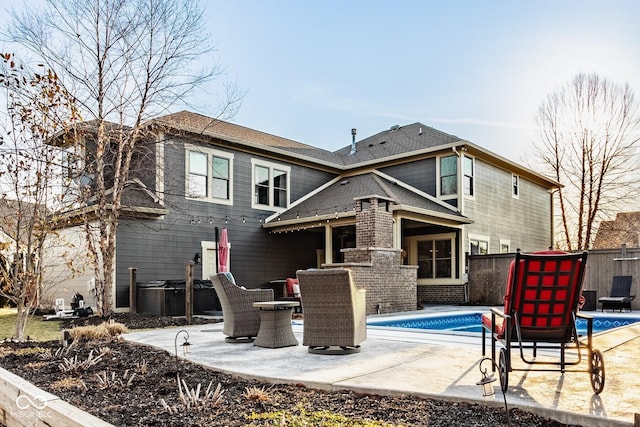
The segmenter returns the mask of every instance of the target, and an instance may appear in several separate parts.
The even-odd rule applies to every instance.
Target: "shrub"
[[[96,326],[81,326],[75,327],[69,331],[70,334],[74,340],[79,339],[92,340],[110,338],[128,332],[128,330],[126,326],[120,323],[112,323],[104,322]]]

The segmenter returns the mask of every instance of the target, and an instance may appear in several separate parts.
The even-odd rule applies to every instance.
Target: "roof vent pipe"
[[[349,154],[350,155],[352,155],[356,153],[356,145],[355,140],[357,131],[356,128],[352,128],[351,130],[352,140],[351,150]]]

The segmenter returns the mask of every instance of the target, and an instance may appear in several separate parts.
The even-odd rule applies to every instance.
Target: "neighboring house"
[[[466,255],[535,250],[552,246],[552,193],[560,184],[471,143],[419,123],[397,126],[356,142],[354,128],[351,144],[332,152],[186,111],[154,119],[147,124],[155,136],[146,164],[154,166],[152,172],[136,170],[131,178],[130,194],[118,228],[115,309],[127,310],[129,267],[136,267],[138,281],[184,278],[186,263],[200,257],[195,278],[208,278],[215,270],[215,229],[227,228],[231,245],[230,268],[238,282],[248,287],[266,286],[272,280],[295,276],[296,270],[343,263],[359,264],[353,250],[358,246],[382,245],[400,265],[413,266],[413,287],[407,287],[412,308],[421,303],[462,302],[466,299]],[[380,310],[384,298],[389,309],[398,308],[388,301],[394,298],[393,289],[367,304]],[[372,226],[359,213],[380,208],[382,222]],[[75,212],[68,212],[69,226],[60,232],[79,235],[79,227],[72,222]],[[86,290],[91,277],[78,275],[75,280],[77,288]]]
[[[27,261],[31,261],[35,266],[40,264],[39,240],[41,231],[37,224],[39,219],[46,217],[47,212],[43,206],[22,200],[12,200],[0,197],[0,286],[4,292],[11,293],[11,280],[15,274],[24,272]],[[41,293],[37,292],[35,304]]]
[[[40,212],[36,219],[45,217],[47,213],[44,209],[33,203],[22,200],[12,200],[4,198],[0,198],[0,255],[10,262],[14,262],[14,259],[19,253],[21,257],[30,250],[35,252],[36,248],[30,248],[29,245],[37,245],[38,234],[30,235],[31,232],[36,233],[40,231],[34,223],[34,213]]]
[[[591,249],[606,249],[619,248],[625,245],[630,248],[635,248],[640,247],[640,232],[638,231],[640,226],[640,212],[622,212],[617,214],[614,220],[610,221],[601,221]]]
[[[2,252],[5,256],[12,256],[28,243],[28,226],[32,216],[31,211],[35,209],[35,205],[28,202],[12,200],[4,198],[0,198],[0,243],[3,249]]]

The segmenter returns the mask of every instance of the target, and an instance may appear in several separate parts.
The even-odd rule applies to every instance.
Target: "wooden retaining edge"
[[[58,397],[39,388],[20,377],[0,367],[0,423],[5,426],[35,427],[52,426],[79,427],[112,427],[114,426],[64,401]]]

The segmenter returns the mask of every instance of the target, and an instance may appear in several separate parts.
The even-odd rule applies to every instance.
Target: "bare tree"
[[[622,207],[634,201],[640,188],[638,149],[640,117],[636,100],[629,84],[619,85],[593,74],[589,75],[579,74],[569,83],[547,97],[540,105],[536,118],[540,131],[540,144],[536,146],[537,154],[547,172],[564,186],[558,190],[559,226],[557,244],[569,250],[584,250],[589,248],[595,238],[594,231],[600,221],[609,217]]]
[[[42,67],[37,73],[17,64],[12,54],[2,54],[0,78],[0,98],[3,102],[0,111],[0,158],[2,166],[0,170],[0,182],[3,192],[0,198],[0,229],[5,237],[0,255],[0,293],[17,307],[17,322],[14,336],[18,340],[23,341],[29,312],[43,293],[42,275],[44,266],[42,254],[48,237],[54,232],[47,207],[59,193],[52,185],[59,173],[58,151],[46,143],[56,132],[65,132],[66,128],[79,118],[73,99],[60,85],[55,73]]]
[[[112,312],[114,302],[112,294],[115,277],[115,238],[122,206],[122,195],[129,177],[132,160],[139,148],[148,141],[145,132],[145,121],[186,101],[194,90],[221,73],[216,64],[201,72],[193,72],[192,67],[211,51],[203,23],[203,12],[196,0],[47,0],[47,7],[39,14],[28,13],[14,14],[14,24],[9,31],[10,39],[28,48],[41,60],[57,72],[64,87],[76,97],[84,118],[92,125],[89,136],[93,153],[85,175],[93,180],[84,195],[90,195],[94,209],[92,215],[85,218],[87,242],[95,271],[96,306],[98,314],[105,316]],[[230,85],[224,107],[237,107],[237,92]]]

